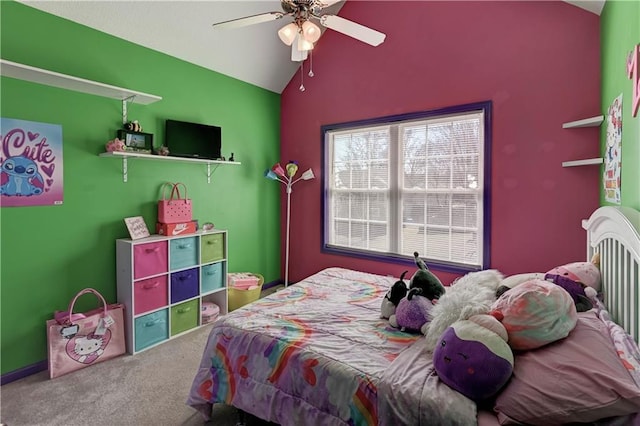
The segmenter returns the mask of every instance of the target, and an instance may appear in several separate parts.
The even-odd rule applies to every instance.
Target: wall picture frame
[[[131,151],[147,153],[152,153],[153,147],[153,134],[140,132],[131,131],[123,129],[119,129],[117,133],[117,137],[124,142],[126,147],[127,151]]]
[[[129,217],[124,219],[126,225],[132,240],[135,240],[148,237],[151,235],[142,216],[138,216],[136,217]]]
[[[62,205],[64,192],[63,129],[61,124],[39,122],[10,118],[0,117],[0,163],[1,167],[0,192],[0,207],[22,207]],[[11,173],[6,172],[11,169]]]

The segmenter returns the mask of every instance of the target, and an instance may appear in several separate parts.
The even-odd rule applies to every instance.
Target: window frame
[[[343,131],[360,127],[369,127],[400,124],[399,122],[434,118],[466,113],[479,112],[484,114],[484,131],[483,168],[482,246],[483,252],[481,261],[482,265],[477,267],[444,261],[421,256],[431,268],[446,272],[463,273],[485,269],[489,268],[491,256],[490,250],[491,230],[491,164],[492,130],[492,101],[487,101],[478,102],[436,109],[333,124],[321,126],[322,157],[321,162],[323,178],[321,183],[322,187],[321,206],[322,217],[321,224],[322,230],[321,253],[342,256],[407,265],[415,265],[413,257],[392,253],[379,253],[371,251],[358,249],[332,246],[328,245],[329,237],[328,233],[331,227],[328,221],[330,215],[328,199],[330,174],[328,170],[330,155],[330,146],[328,132]],[[402,189],[391,187],[391,191]],[[389,207],[398,207],[393,204]]]

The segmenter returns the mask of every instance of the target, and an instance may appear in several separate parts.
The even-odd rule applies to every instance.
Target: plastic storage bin
[[[219,306],[214,303],[210,302],[203,302],[201,308],[201,324],[208,324],[216,320],[219,315],[220,310]]]
[[[262,275],[255,273],[246,273],[238,274],[230,273],[228,276],[228,285],[227,289],[228,293],[228,310],[232,311],[259,299],[264,281],[264,279]],[[247,279],[247,275],[255,277],[252,281],[255,282],[255,288],[247,289]],[[237,288],[233,286],[237,278],[238,287]],[[257,283],[255,280],[257,277]]]

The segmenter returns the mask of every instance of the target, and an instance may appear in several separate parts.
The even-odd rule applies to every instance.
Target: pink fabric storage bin
[[[158,241],[160,242],[147,243],[136,245],[135,244],[133,258],[134,270],[134,279],[142,278],[160,274],[168,271],[168,258],[167,241]]]
[[[168,304],[167,275],[164,275],[152,278],[135,282],[134,285],[134,314],[136,315],[162,307]]]
[[[227,277],[227,281],[228,287],[232,287],[236,289],[247,290],[251,288],[259,285],[260,278],[252,274],[248,273],[229,273]]]

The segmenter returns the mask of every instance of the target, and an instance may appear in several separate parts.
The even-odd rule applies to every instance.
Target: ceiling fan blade
[[[259,14],[236,19],[226,21],[212,24],[214,29],[226,29],[237,28],[251,25],[275,20],[282,18],[285,15],[281,12],[269,12],[267,13]]]
[[[343,0],[320,0],[319,3],[320,3],[322,8],[325,8],[333,5]]]
[[[385,34],[351,21],[335,15],[322,15],[320,19],[321,24],[326,27],[339,32],[373,46],[377,46],[385,40],[386,36]]]

